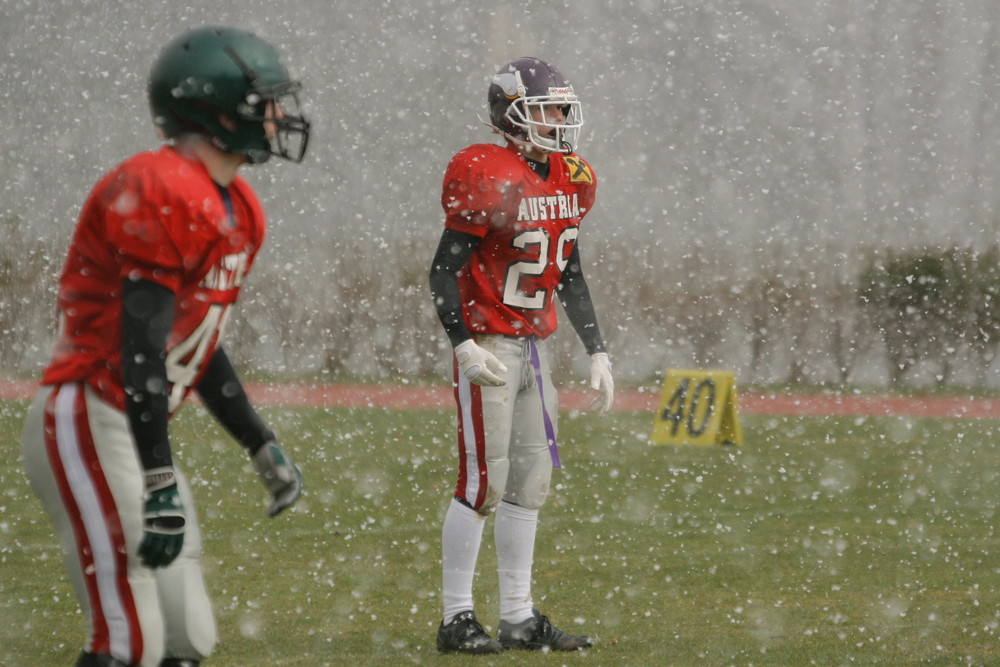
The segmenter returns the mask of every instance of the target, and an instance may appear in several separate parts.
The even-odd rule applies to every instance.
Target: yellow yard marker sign
[[[669,444],[676,445],[742,445],[742,433],[739,425],[734,372],[669,369],[664,380],[660,404],[655,419],[650,444],[659,445]]]

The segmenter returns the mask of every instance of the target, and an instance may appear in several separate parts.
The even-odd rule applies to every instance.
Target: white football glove
[[[471,383],[482,386],[504,386],[507,382],[497,374],[506,372],[507,368],[490,352],[477,345],[474,340],[468,339],[453,349],[461,371]]]
[[[289,456],[276,442],[272,440],[261,447],[252,458],[256,471],[271,497],[267,512],[268,517],[272,518],[296,502],[302,494],[303,486],[301,472]]]
[[[614,383],[611,370],[611,363],[607,353],[602,352],[591,355],[591,388],[600,392],[591,402],[591,408],[603,416],[610,410],[614,399]]]

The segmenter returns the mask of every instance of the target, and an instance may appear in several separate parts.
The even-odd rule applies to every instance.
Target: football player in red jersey
[[[444,229],[430,270],[430,287],[437,312],[454,350],[455,395],[458,408],[458,481],[443,524],[442,549],[444,615],[436,639],[441,652],[494,653],[508,648],[573,651],[594,645],[591,637],[570,635],[552,625],[532,604],[531,576],[538,511],[548,495],[552,468],[560,465],[556,439],[557,403],[544,342],[556,328],[555,297],[559,298],[570,321],[591,358],[591,386],[598,391],[594,403],[603,415],[613,404],[613,383],[610,364],[582,268],[578,239],[581,222],[595,201],[596,178],[589,164],[573,151],[583,118],[575,92],[556,67],[536,58],[520,58],[505,65],[493,78],[487,94],[492,128],[505,138],[505,145],[475,144],[457,153],[448,165],[443,184]],[[486,517],[494,511],[500,604],[497,640],[490,637],[476,618],[473,601],[473,578]]]
[[[267,514],[273,517],[294,503],[302,492],[301,473],[249,401],[221,343],[224,326],[265,235],[265,217],[254,191],[237,173],[242,164],[266,162],[272,154],[300,163],[308,141],[309,123],[298,112],[298,82],[291,79],[273,47],[250,32],[226,27],[205,27],[187,31],[166,45],[154,62],[147,86],[155,126],[168,143],[155,151],[137,154],[113,169],[97,183],[83,206],[58,284],[58,339],[25,423],[22,441],[26,475],[56,527],[68,573],[89,625],[89,636],[77,667],[133,665],[194,666],[211,653],[217,636],[200,564],[201,535],[188,486],[172,455],[167,421],[193,389],[212,414],[247,451],[269,495]]]

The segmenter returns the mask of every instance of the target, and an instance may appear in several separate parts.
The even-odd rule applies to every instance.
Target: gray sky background
[[[602,184],[591,224],[596,241],[623,235],[645,242],[721,247],[751,259],[789,251],[850,247],[855,243],[983,243],[993,238],[996,222],[998,52],[996,42],[1000,4],[986,0],[772,0],[508,2],[207,1],[190,8],[172,4],[84,0],[0,0],[0,102],[6,127],[0,136],[0,207],[45,234],[67,235],[85,193],[100,174],[129,153],[155,145],[145,99],[145,76],[160,46],[186,27],[207,23],[233,24],[253,30],[280,47],[293,73],[305,82],[307,107],[316,131],[305,167],[277,164],[250,171],[275,225],[285,231],[275,242],[294,244],[332,235],[371,236],[390,244],[400,237],[434,235],[440,223],[439,182],[448,157],[468,142],[492,139],[480,124],[489,74],[512,57],[531,54],[553,61],[565,72],[584,101],[587,124],[579,151],[593,162]]]
[[[1000,4],[992,0],[596,0],[517,2],[282,0],[207,0],[194,6],[112,0],[0,0],[0,113],[0,220],[19,220],[25,230],[64,248],[86,193],[103,172],[132,153],[156,146],[144,91],[150,65],[163,44],[187,28],[214,22],[251,29],[276,45],[305,87],[304,102],[314,129],[309,155],[302,166],[276,161],[244,171],[262,197],[272,228],[255,284],[268,298],[247,299],[247,317],[285,352],[302,350],[306,360],[284,366],[314,368],[325,354],[361,371],[405,348],[403,368],[448,357],[435,347],[438,330],[427,296],[426,270],[441,227],[440,182],[449,157],[470,142],[496,140],[482,124],[489,76],[510,59],[531,54],[555,63],[576,87],[587,119],[578,151],[592,162],[600,182],[597,205],[584,222],[580,244],[617,366],[626,375],[698,360],[747,368],[747,312],[767,303],[743,291],[760,278],[788,283],[789,319],[769,333],[770,343],[832,368],[830,331],[854,326],[859,311],[836,285],[852,285],[871,252],[957,244],[983,248],[997,241],[1000,198],[1000,126],[998,122]],[[776,353],[774,368],[757,377],[784,377],[789,362]]]

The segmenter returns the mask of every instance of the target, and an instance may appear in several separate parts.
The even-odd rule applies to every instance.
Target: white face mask
[[[507,137],[521,144],[526,144],[545,152],[572,152],[576,144],[583,121],[582,107],[571,86],[550,87],[545,95],[528,96],[519,71],[495,75],[493,83],[500,86],[509,97],[516,97],[505,112],[505,117],[511,124],[524,132],[525,138]],[[557,107],[560,111],[554,114],[551,107]]]

